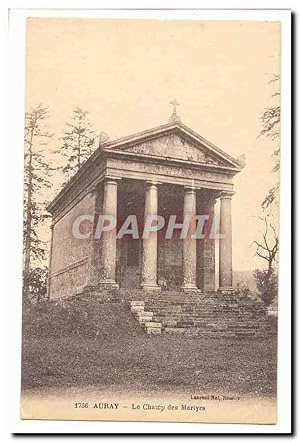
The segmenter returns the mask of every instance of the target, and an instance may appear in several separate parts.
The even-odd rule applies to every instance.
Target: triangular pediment
[[[185,160],[203,163],[222,165],[226,165],[226,162],[222,159],[216,157],[207,152],[207,149],[201,146],[198,146],[188,141],[183,137],[174,133],[160,136],[152,140],[139,143],[126,148],[126,152],[133,152],[139,154],[145,154],[165,157]]]
[[[238,161],[209,142],[182,124],[177,124],[166,125],[113,142],[103,148],[116,150],[120,150],[124,152],[135,153],[139,155],[160,156],[166,158],[195,162],[203,164],[220,166],[240,169],[241,167]]]

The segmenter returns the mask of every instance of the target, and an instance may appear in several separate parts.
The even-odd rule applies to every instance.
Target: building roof
[[[199,147],[199,149],[204,147],[207,152],[225,161],[230,169],[238,172],[245,166],[239,160],[234,158],[182,123],[178,120],[140,132],[127,136],[106,142],[100,145],[96,151],[91,156],[81,167],[77,172],[67,183],[51,203],[47,207],[49,211],[63,195],[61,194],[66,194],[73,185],[88,169],[95,160],[105,153],[108,154],[110,150],[114,151],[119,150],[125,153],[127,148],[133,145],[160,137],[168,134],[175,133],[191,141],[195,147]]]

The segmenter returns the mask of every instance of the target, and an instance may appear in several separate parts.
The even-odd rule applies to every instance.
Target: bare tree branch
[[[256,255],[261,258],[268,262],[268,269],[270,272],[273,266],[274,262],[277,262],[276,259],[279,247],[279,239],[275,229],[273,225],[270,220],[270,211],[263,216],[258,218],[264,223],[264,230],[261,234],[261,240],[254,240],[251,245],[255,244],[256,248]],[[272,232],[272,238],[270,238],[270,228]]]

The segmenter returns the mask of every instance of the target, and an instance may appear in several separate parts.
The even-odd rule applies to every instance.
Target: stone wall
[[[53,225],[53,238],[49,287],[49,294],[51,299],[55,299],[70,296],[78,291],[78,289],[86,284],[89,271],[89,265],[91,246],[91,239],[78,239],[73,236],[72,229],[73,224],[77,217],[81,215],[93,215],[95,206],[94,199],[95,197],[93,193],[89,193],[75,206]],[[82,225],[81,232],[87,231],[91,228],[91,224],[86,223]]]
[[[197,249],[197,286],[204,292],[210,292],[215,290],[215,244],[214,240],[204,239],[202,240],[198,240]]]

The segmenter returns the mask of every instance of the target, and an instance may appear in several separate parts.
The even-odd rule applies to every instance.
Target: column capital
[[[190,194],[195,194],[197,189],[192,185],[184,185],[184,192],[185,194],[192,193]]]
[[[148,180],[144,183],[146,183],[146,187],[149,188],[153,187],[157,188],[157,186],[161,184],[161,182],[154,180]]]
[[[236,193],[233,191],[222,191],[220,195],[220,196],[221,201],[223,199],[232,199],[232,196]]]
[[[118,183],[121,179],[120,177],[110,176],[112,175],[108,175],[103,178],[104,185],[105,184],[109,184],[118,185]]]

